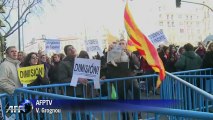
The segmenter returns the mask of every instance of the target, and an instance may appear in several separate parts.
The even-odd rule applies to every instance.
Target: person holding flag
[[[145,59],[155,72],[159,73],[159,76],[157,82],[156,88],[158,88],[160,85],[162,80],[164,80],[165,76],[165,69],[161,59],[160,58],[157,51],[154,46],[148,39],[139,29],[134,20],[131,14],[128,5],[128,1],[126,4],[124,15],[124,21],[126,30],[129,37],[133,43],[133,44],[139,52],[141,56]]]

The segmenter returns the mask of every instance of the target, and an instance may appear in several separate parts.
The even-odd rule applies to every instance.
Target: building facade
[[[181,8],[178,8],[174,9],[174,7],[169,7],[166,1],[164,2],[161,0],[158,5],[158,10],[159,16],[157,21],[160,29],[164,29],[163,30],[167,37],[169,42],[172,43],[182,45],[188,42],[189,42],[195,45],[198,43],[196,42],[202,41],[204,40],[206,36],[213,33],[212,21],[213,21],[212,17],[211,13],[212,14],[211,10],[204,6],[191,4],[190,6],[192,6],[190,8],[183,5],[184,4],[183,2]],[[202,4],[207,4],[207,5],[211,3],[211,1],[207,0],[203,0]]]

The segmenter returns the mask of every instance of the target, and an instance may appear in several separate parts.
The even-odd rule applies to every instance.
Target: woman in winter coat
[[[38,58],[38,54],[34,52],[30,52],[32,53],[29,53],[26,57],[24,61],[23,67],[33,66],[34,65],[38,65],[39,64],[38,61],[39,61]],[[40,85],[49,84],[49,80],[47,75],[46,72],[44,77],[41,77],[41,75],[37,75],[37,78],[31,83],[27,85],[29,86],[33,86]]]

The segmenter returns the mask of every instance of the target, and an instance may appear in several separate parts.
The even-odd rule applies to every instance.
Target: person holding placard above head
[[[3,63],[0,64],[0,93],[5,93],[5,92],[10,94],[14,94],[13,93],[16,88],[22,87],[20,82],[18,78],[17,69],[19,68],[20,62],[21,61],[17,60],[17,56],[18,56],[16,47],[15,46],[11,46],[6,49],[6,58]]]
[[[34,52],[29,53],[26,57],[23,65],[23,67],[28,67],[32,66],[30,67],[37,65],[39,65],[38,58],[38,54]],[[45,73],[45,70],[41,71],[44,72],[44,76],[43,78],[41,74],[36,74],[36,76],[37,76],[35,80],[30,80],[33,81],[29,84],[27,85],[29,86],[33,86],[40,85],[49,84],[49,80]]]
[[[64,51],[66,55],[66,56],[60,63],[58,67],[58,70],[56,74],[57,78],[55,79],[57,79],[57,83],[70,83],[72,77],[74,65],[74,61],[77,56],[77,53],[75,48],[73,48],[75,47],[71,45],[67,45],[64,47]],[[68,87],[67,91],[67,95],[70,96],[74,96],[73,87]],[[85,85],[89,82],[88,81],[87,79],[80,78],[79,77],[78,82]]]
[[[121,39],[118,44],[119,45],[115,45],[108,53],[107,67],[106,79],[107,78],[111,79],[114,78],[131,77],[136,75],[136,73],[134,71],[140,67],[140,63],[139,60],[135,54],[127,50],[127,44],[125,40],[123,39]],[[132,94],[130,99],[136,99],[136,100],[140,99],[140,95],[139,86],[137,79],[133,79],[135,80],[123,80],[117,81],[117,87],[114,89],[117,90],[118,95],[118,99],[122,100],[129,99],[127,95],[130,90]],[[128,120],[130,119],[129,114],[122,113],[123,119],[124,120]],[[112,83],[115,85],[116,85],[116,83]]]

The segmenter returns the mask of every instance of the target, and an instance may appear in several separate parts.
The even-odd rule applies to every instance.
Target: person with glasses
[[[27,55],[23,64],[23,67],[26,67],[35,65],[39,65],[39,58],[37,53],[33,52],[32,52]],[[45,75],[42,79],[41,75],[37,75],[37,76],[36,80],[28,85],[29,86],[33,86],[40,85],[49,84],[49,80],[47,76],[47,74],[45,74]]]
[[[22,87],[20,82],[18,78],[18,74],[17,69],[19,68],[20,62],[17,58],[18,54],[17,55],[17,50],[15,46],[11,46],[6,49],[6,58],[0,65],[0,93],[4,93],[13,94],[15,89],[21,87]]]

